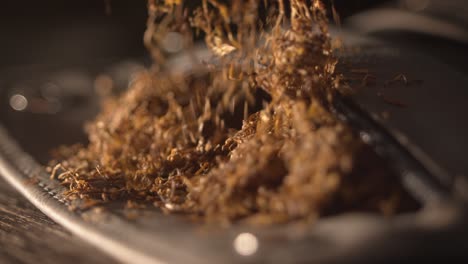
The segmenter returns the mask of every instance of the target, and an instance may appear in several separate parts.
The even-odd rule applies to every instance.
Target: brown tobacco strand
[[[166,212],[181,212],[210,222],[243,221],[266,224],[315,219],[320,216],[358,210],[380,212],[387,215],[413,208],[407,195],[387,166],[357,138],[349,127],[335,118],[329,111],[330,104],[343,85],[343,77],[334,71],[338,61],[333,52],[325,9],[320,1],[291,0],[287,6],[281,1],[234,0],[229,2],[212,0],[196,1],[155,1],[149,1],[149,20],[144,42],[155,59],[155,66],[139,75],[124,94],[105,100],[102,111],[93,122],[85,125],[90,143],[84,147],[61,148],[55,161],[50,162],[50,171],[58,164],[56,175],[62,175],[58,178],[69,190],[69,200],[74,202],[96,200],[123,200],[152,203]],[[169,32],[177,32],[184,37],[184,48],[189,52],[194,42],[194,36],[203,36],[207,47],[211,50],[214,58],[196,66],[200,74],[185,76],[166,68],[167,55],[161,45]]]

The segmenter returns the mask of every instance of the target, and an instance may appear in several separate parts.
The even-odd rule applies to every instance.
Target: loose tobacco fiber
[[[154,59],[154,66],[138,76],[123,95],[106,99],[101,113],[85,127],[90,140],[87,146],[62,147],[58,150],[56,159],[50,163],[51,174],[69,189],[68,200],[88,200],[92,204],[114,200],[129,200],[130,204],[150,202],[164,211],[183,213],[210,221],[229,222],[242,220],[265,224],[307,219],[354,210],[376,211],[387,215],[412,207],[406,203],[408,197],[385,163],[363,144],[350,128],[331,114],[330,107],[336,93],[343,87],[342,76],[334,71],[339,60],[334,58],[325,10],[320,1],[292,0],[288,2],[278,1],[235,0],[228,3],[212,0],[190,1],[190,9],[183,0],[162,1],[150,0],[148,4],[149,16],[145,42]],[[213,60],[197,65],[197,73],[189,75],[176,72],[167,66],[167,55],[160,45],[169,32],[177,32],[183,36],[185,48],[189,54],[197,34],[204,37],[206,45],[213,53]]]

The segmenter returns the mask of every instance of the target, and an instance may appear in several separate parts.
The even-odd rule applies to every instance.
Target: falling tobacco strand
[[[411,208],[408,196],[382,160],[360,141],[348,126],[335,118],[329,111],[335,94],[343,87],[343,77],[334,70],[338,62],[333,53],[325,10],[320,1],[291,0],[287,5],[281,1],[236,0],[226,4],[220,1],[206,0],[199,2],[194,11],[184,8],[184,0],[161,1],[151,0],[148,3],[149,19],[144,41],[155,60],[153,68],[139,74],[125,94],[104,100],[102,112],[85,127],[90,140],[87,146],[60,147],[56,152],[56,160],[50,163],[51,176],[68,188],[67,199],[76,206],[91,205],[108,201],[127,200],[130,205],[152,203],[167,213],[178,212],[213,222],[227,223],[239,220],[263,224],[280,223],[296,220],[312,220],[318,217],[353,210],[375,211],[388,215]],[[207,46],[215,56],[212,61],[196,65],[200,74],[183,75],[166,67],[166,56],[160,44],[167,32],[180,32],[184,37],[187,51],[192,49],[194,36],[202,32]],[[267,13],[269,17],[259,20],[260,13]]]

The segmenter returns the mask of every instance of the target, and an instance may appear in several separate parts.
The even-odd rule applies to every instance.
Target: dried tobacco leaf
[[[150,202],[168,212],[181,212],[211,221],[227,222],[241,220],[267,224],[303,219],[314,219],[321,216],[355,210],[379,211],[385,214],[391,214],[411,207],[407,195],[384,163],[358,139],[349,127],[332,115],[329,108],[334,96],[341,89],[343,77],[334,71],[338,61],[333,52],[325,9],[320,1],[291,0],[287,4],[281,0],[277,1],[236,0],[228,2],[212,0],[190,1],[191,6],[197,3],[194,12],[183,6],[189,1],[165,1],[149,0],[148,4],[149,16],[145,42],[155,60],[154,66],[146,72],[142,72],[123,95],[107,99],[101,113],[86,128],[90,140],[89,146],[62,148],[56,160],[50,163],[52,175],[69,188],[68,198],[103,201],[126,199],[133,205],[139,202]],[[202,74],[184,75],[170,69],[161,42],[169,32],[177,32],[185,37],[185,49],[190,52],[196,35],[201,34],[214,57],[212,61],[197,66]]]

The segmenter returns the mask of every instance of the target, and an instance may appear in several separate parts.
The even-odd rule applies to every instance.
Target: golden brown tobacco
[[[211,221],[226,221],[245,220],[257,223],[275,223],[301,219],[314,219],[320,216],[354,210],[368,210],[391,214],[404,208],[402,201],[406,197],[401,187],[383,162],[359,140],[349,127],[333,116],[329,109],[334,96],[342,86],[341,76],[334,71],[338,61],[333,54],[324,7],[319,0],[264,1],[244,0],[225,2],[212,0],[196,1],[198,5],[193,12],[184,8],[184,1],[163,1],[149,0],[149,19],[145,42],[155,60],[153,69],[141,73],[134,81],[126,93],[106,100],[101,113],[86,128],[89,138],[89,145],[61,148],[56,161],[50,163],[52,175],[69,188],[68,198],[91,201],[126,200],[139,203],[150,202],[168,212],[182,212]],[[194,37],[199,33],[205,38],[206,46],[213,52],[213,59],[197,66],[197,73],[184,74],[167,67],[167,57],[160,44],[169,32],[178,32],[183,36],[186,50],[190,53]]]

